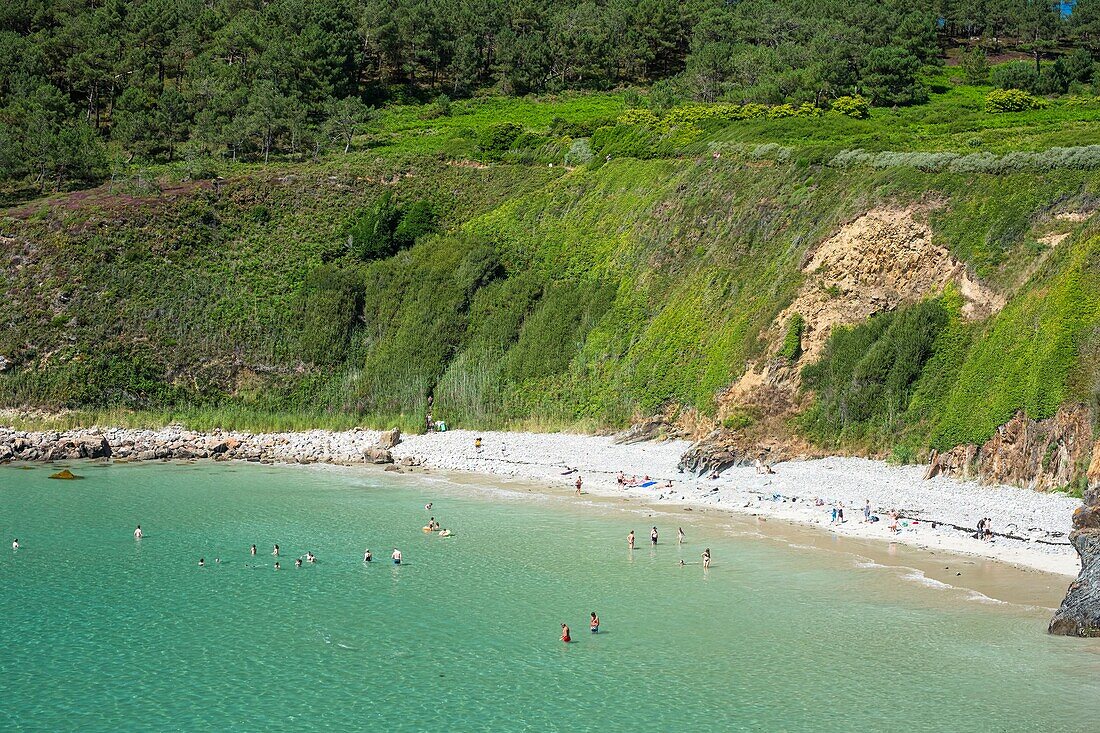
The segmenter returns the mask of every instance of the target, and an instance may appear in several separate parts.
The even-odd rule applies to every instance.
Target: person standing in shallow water
[[[252,544],[250,548],[250,555],[252,556],[256,556],[257,552],[257,548],[255,544]]]
[[[678,528],[678,544],[683,545],[685,538],[685,534],[682,528]]]
[[[275,544],[273,548],[272,555],[278,557],[280,554],[280,549],[278,544]]]
[[[402,564],[402,554],[400,550],[396,548],[394,548],[392,555],[393,564],[398,565]]]
[[[140,523],[136,528],[134,532],[134,539],[139,540],[143,538],[143,532]]]
[[[657,528],[654,526],[651,531],[651,544],[655,546],[658,542],[658,535]]]
[[[635,534],[633,530],[631,530],[628,536],[628,548],[633,550],[635,546]]]
[[[599,632],[599,624],[600,626],[599,618],[594,610],[593,612],[592,610],[590,620],[590,627],[591,633],[595,634]]]
[[[571,642],[570,631],[568,626],[564,623],[561,624],[562,630],[561,641],[567,643]]]
[[[709,569],[711,558],[711,552],[709,548],[705,548],[704,552],[701,554],[704,569]]]

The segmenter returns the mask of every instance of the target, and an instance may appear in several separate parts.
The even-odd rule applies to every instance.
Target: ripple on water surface
[[[1100,658],[1093,643],[1046,637],[1042,612],[990,604],[945,602],[942,590],[894,582],[889,572],[702,526],[689,526],[689,543],[677,547],[671,516],[642,517],[549,501],[366,472],[239,466],[149,465],[87,470],[82,482],[48,482],[47,471],[0,468],[0,527],[24,548],[0,553],[0,729],[38,731],[195,730],[421,730],[446,726],[458,730],[893,730],[1085,730],[1089,721],[1078,701],[1100,694]],[[448,540],[421,532],[429,499],[434,516],[457,534]],[[593,609],[601,615],[603,634],[589,635],[586,620]],[[698,563],[704,545],[714,550],[714,567],[706,574]],[[667,541],[650,548],[647,529],[655,521]],[[387,560],[394,545],[403,550],[407,563],[396,568]],[[294,557],[315,552],[319,563],[294,569]],[[634,524],[640,548],[628,553],[624,536]],[[574,644],[556,641],[563,621],[572,627]],[[283,570],[273,570],[272,544],[281,545]],[[360,561],[367,546],[377,558],[369,567]],[[131,538],[137,522],[147,533],[140,543]]]

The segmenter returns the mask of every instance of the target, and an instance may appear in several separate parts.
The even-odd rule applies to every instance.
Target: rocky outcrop
[[[1051,621],[1048,629],[1051,634],[1090,637],[1100,636],[1100,442],[1093,449],[1091,464],[1087,472],[1088,488],[1084,494],[1083,503],[1074,513],[1070,541],[1080,557],[1081,567],[1078,577],[1070,584],[1063,602]]]
[[[397,445],[401,433],[396,429],[382,433],[376,431],[358,430],[336,433],[322,430],[294,433],[256,434],[215,430],[210,433],[193,432],[176,425],[158,430],[102,429],[95,428],[66,431],[22,431],[0,428],[0,461],[51,461],[107,458],[130,461],[205,459],[261,462],[324,463],[351,464],[367,461],[375,463],[392,463],[387,446]]]
[[[1049,490],[1063,487],[1076,480],[1087,463],[1092,445],[1091,411],[1081,403],[1061,407],[1054,417],[1041,420],[1030,419],[1023,411],[1018,412],[1009,422],[1001,426],[991,438],[981,446],[963,445],[941,454],[933,453],[926,476],[946,475],[966,479],[975,479],[988,484],[998,483],[1023,486],[1038,490]]]
[[[692,445],[682,456],[678,465],[679,471],[697,475],[709,475],[720,473],[729,467],[755,465],[759,460],[764,466],[783,460],[787,457],[784,448],[781,444],[763,445],[747,444],[739,440],[735,434],[725,430],[716,430],[708,436]]]

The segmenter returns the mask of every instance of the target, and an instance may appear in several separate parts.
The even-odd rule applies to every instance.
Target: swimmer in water
[[[280,570],[281,568],[279,561],[275,562],[274,567],[275,570]]]
[[[200,558],[200,559],[198,563],[199,567],[205,567],[205,562],[204,558]]]
[[[394,564],[399,566],[402,562],[402,555],[401,551],[396,548],[395,547],[391,556]]]
[[[685,534],[682,528],[678,528],[678,544],[683,544],[685,539]]]
[[[635,546],[635,534],[633,530],[631,530],[628,536],[628,548],[633,550]]]
[[[250,550],[250,555],[252,556],[256,556],[257,552],[257,548],[255,544],[252,544]]]
[[[20,546],[17,538],[15,538],[12,544],[12,549],[14,550],[18,550]]]
[[[599,632],[599,624],[600,626],[599,618],[594,610],[592,611],[590,617],[590,627],[591,633],[596,634]]]
[[[301,568],[302,566],[302,560],[300,557],[295,559],[295,567],[297,568]]]
[[[309,563],[315,563],[316,561],[316,557],[311,551],[307,551],[307,555],[306,558]]]
[[[365,551],[363,558],[363,562],[368,563],[372,562],[373,557],[371,552],[368,547]]]
[[[439,537],[450,537],[452,534],[450,530],[446,529],[441,529],[439,533]]]
[[[428,502],[424,507],[426,511],[430,511],[433,505],[431,502]]]
[[[142,539],[143,533],[140,523],[136,528],[134,532],[134,538],[138,540]]]
[[[272,555],[278,557],[280,554],[280,549],[278,544],[275,544],[273,548]]]
[[[561,641],[567,643],[571,642],[570,631],[568,626],[564,623],[561,624],[562,630]]]
[[[685,567],[685,561],[682,559],[680,559],[678,564],[679,564],[680,567]]]
[[[215,560],[215,564],[218,565],[220,565],[220,558],[216,558]]]
[[[705,548],[704,552],[701,554],[704,569],[709,569],[711,558],[710,548]]]

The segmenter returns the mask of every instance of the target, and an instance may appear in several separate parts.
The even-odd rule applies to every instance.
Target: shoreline
[[[980,558],[1066,577],[1077,575],[1080,559],[1066,540],[1079,499],[1009,486],[989,486],[943,477],[924,480],[922,466],[891,466],[879,461],[840,457],[778,463],[772,475],[759,475],[752,467],[733,467],[714,480],[678,472],[677,463],[690,444],[686,441],[647,442],[619,445],[610,436],[460,431],[404,436],[392,446],[393,434],[372,430],[255,434],[220,431],[203,433],[172,426],[158,430],[100,429],[30,432],[0,428],[0,461],[50,462],[103,458],[124,461],[207,459],[270,463],[355,465],[388,464],[386,469],[402,471],[417,467],[545,483],[552,489],[570,490],[579,475],[587,495],[642,501],[656,509],[700,510],[800,525],[850,538],[898,544]],[[995,537],[992,542],[972,538],[973,528],[981,517],[991,517]],[[656,482],[648,486],[620,487],[615,480],[618,472]],[[866,498],[881,521],[864,524],[860,511]],[[830,523],[832,506],[844,507],[846,522]],[[898,533],[890,532],[887,512],[899,512]]]

